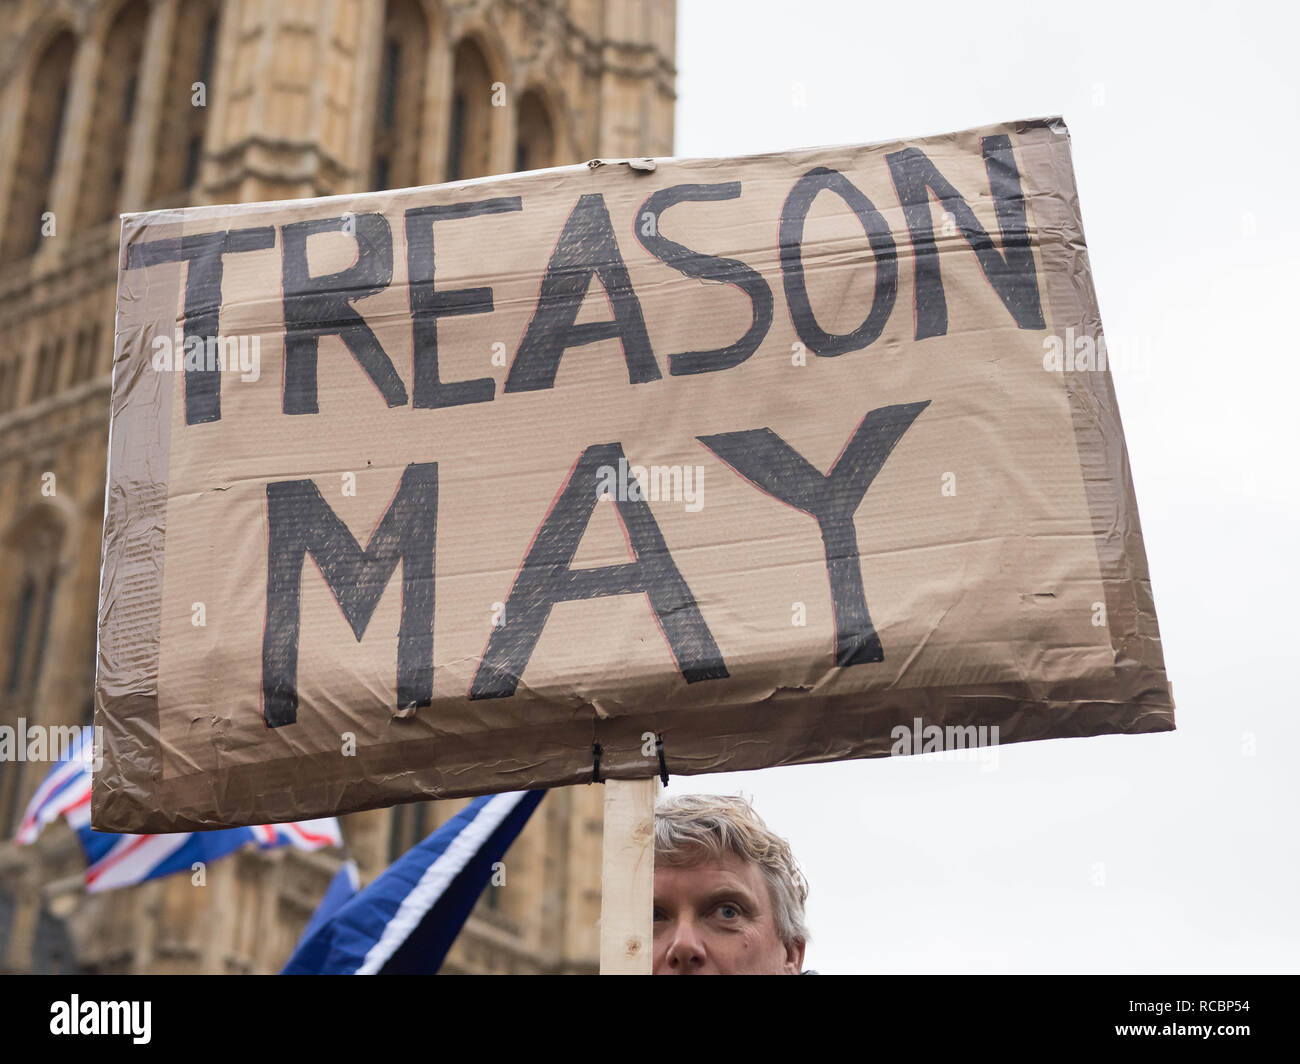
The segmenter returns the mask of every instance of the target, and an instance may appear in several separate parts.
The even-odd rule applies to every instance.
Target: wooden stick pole
[[[600,974],[652,974],[652,921],[654,868],[653,837],[653,813],[660,780],[652,778],[636,780],[609,780],[605,782],[603,843]]]

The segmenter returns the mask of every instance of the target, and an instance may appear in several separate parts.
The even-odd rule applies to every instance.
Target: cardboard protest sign
[[[660,760],[676,775],[890,754],[919,725],[926,750],[996,727],[997,742],[1172,729],[1173,717],[1132,484],[1093,291],[1064,124],[1049,118],[906,142],[727,159],[613,162],[386,193],[128,215],[123,219],[95,719],[105,730],[105,769],[95,777],[93,824],[104,831],[159,832],[317,817],[411,800],[653,775]]]

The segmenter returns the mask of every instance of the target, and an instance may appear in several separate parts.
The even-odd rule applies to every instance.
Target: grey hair
[[[685,794],[662,798],[656,806],[654,822],[655,861],[671,866],[687,866],[704,859],[722,859],[726,853],[759,865],[769,886],[778,936],[784,946],[810,941],[804,911],[809,887],[795,860],[787,840],[770,831],[746,798],[739,796],[721,796],[701,794]]]

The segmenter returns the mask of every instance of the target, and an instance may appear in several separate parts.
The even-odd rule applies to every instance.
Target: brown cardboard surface
[[[1081,355],[1050,364],[1050,336],[1084,351],[1102,337],[1063,122],[1048,118],[905,142],[730,159],[658,160],[652,171],[613,162],[390,193],[132,215],[124,219],[95,720],[105,728],[105,768],[94,780],[93,824],[102,831],[168,831],[308,818],[413,800],[590,781],[596,742],[604,778],[643,778],[659,767],[645,736],[661,734],[668,771],[687,774],[890,754],[899,725],[998,727],[998,741],[1171,730],[1174,721],[1123,436],[1109,373]],[[155,365],[181,330],[258,343],[261,374],[188,374]],[[629,465],[668,469],[649,498],[597,498],[622,454]],[[404,529],[403,560],[364,571],[361,551]],[[319,326],[313,389],[303,340],[286,341],[286,314],[298,335]],[[828,525],[776,495],[802,489],[807,507],[825,506]],[[221,278],[195,256],[225,239]],[[750,354],[734,348],[751,330],[763,335]],[[285,265],[305,253],[308,281]],[[790,287],[801,269],[807,301]]]

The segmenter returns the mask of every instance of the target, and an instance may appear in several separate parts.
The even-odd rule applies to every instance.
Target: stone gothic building
[[[0,0],[0,724],[73,725],[90,720],[120,213],[180,205],[306,197],[422,184],[613,157],[672,153],[675,40],[675,0]],[[183,875],[92,896],[82,891],[83,857],[70,829],[53,824],[32,847],[7,841],[48,765],[6,760],[0,771],[0,971],[233,973],[278,971],[339,863],[340,854],[246,851],[212,864],[201,887]],[[598,959],[601,787],[552,790],[506,858],[506,883],[488,888],[443,968],[455,972],[577,972],[594,970]],[[438,801],[352,815],[342,820],[347,846],[368,879],[465,803]]]

